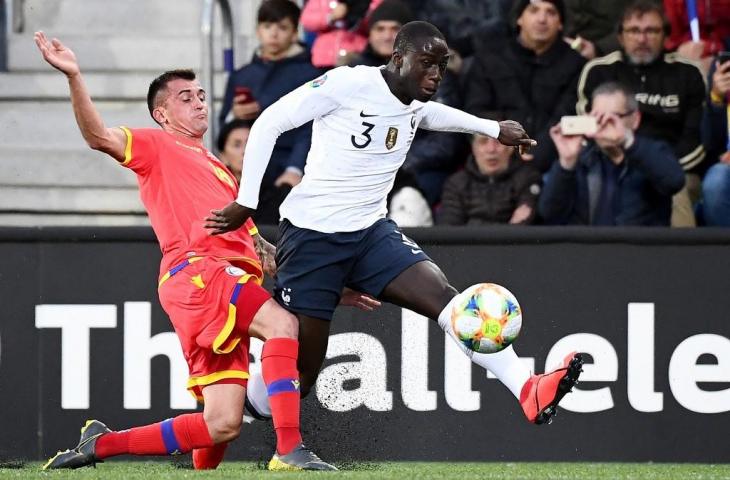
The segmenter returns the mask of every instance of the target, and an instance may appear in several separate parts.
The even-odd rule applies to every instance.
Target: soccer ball
[[[522,323],[522,310],[514,295],[507,289],[497,284],[489,283],[483,283],[469,287],[460,294],[452,309],[451,315],[452,327],[457,339],[463,343],[467,348],[480,353],[494,353],[502,350],[512,343],[519,334]]]

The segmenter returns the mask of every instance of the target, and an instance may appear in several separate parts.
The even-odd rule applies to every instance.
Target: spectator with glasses
[[[705,95],[705,85],[701,71],[696,65],[676,54],[663,52],[663,44],[669,28],[660,5],[648,0],[638,0],[627,7],[622,17],[618,34],[621,50],[593,60],[584,67],[579,80],[577,112],[582,113],[590,110],[589,99],[598,85],[608,81],[618,81],[628,86],[635,92],[642,118],[638,132],[643,135],[668,142],[672,147],[686,175],[686,187],[673,198],[671,226],[696,226],[693,205],[700,196],[700,171],[705,155],[700,136],[700,126]]]
[[[666,142],[650,138],[639,133],[642,116],[633,92],[619,83],[607,82],[593,90],[591,115],[596,118],[598,127],[596,133],[584,135],[566,135],[559,124],[552,127],[550,133],[559,153],[559,157],[550,170],[539,201],[539,213],[547,224],[616,225],[669,225],[672,196],[684,186],[684,174],[671,148]]]

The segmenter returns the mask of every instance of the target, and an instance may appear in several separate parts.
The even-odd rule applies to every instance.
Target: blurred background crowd
[[[695,0],[700,37],[693,41],[685,0],[600,2],[579,0],[307,0],[301,8],[289,0],[265,0],[258,11],[256,32],[259,46],[250,63],[239,67],[228,79],[220,120],[225,123],[217,143],[222,155],[238,175],[249,129],[260,112],[280,97],[331,68],[343,65],[381,66],[388,62],[399,27],[411,20],[427,20],[442,29],[452,50],[450,63],[434,100],[486,118],[519,120],[539,145],[524,156],[488,137],[419,130],[389,198],[389,215],[404,226],[495,224],[669,225],[673,226],[730,225],[730,154],[728,150],[727,102],[730,85],[730,45],[730,0]],[[306,125],[279,138],[264,181],[259,223],[276,223],[278,205],[303,174],[312,125]],[[565,134],[560,127],[561,116],[586,114],[598,118],[597,132],[580,135]]]
[[[249,62],[238,66],[226,78],[216,146],[221,159],[240,177],[248,133],[261,112],[288,92],[339,65],[385,66],[392,52],[394,38],[402,25],[415,19],[434,23],[444,34],[451,50],[451,59],[434,100],[492,120],[516,119],[539,145],[524,155],[487,137],[419,130],[388,199],[389,215],[402,226],[508,224],[657,225],[679,227],[730,226],[730,145],[728,139],[730,74],[730,0],[306,0],[264,0],[257,5],[255,24],[256,49]],[[312,128],[310,123],[280,136],[265,176],[257,222],[278,223],[278,205],[303,177]],[[596,130],[575,134],[560,124],[562,116],[588,115],[596,119]]]

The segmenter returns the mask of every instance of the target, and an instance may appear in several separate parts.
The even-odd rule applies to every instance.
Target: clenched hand
[[[526,154],[530,148],[536,146],[537,142],[530,138],[520,123],[512,120],[499,121],[500,131],[498,139],[502,144],[510,146],[517,146],[521,155]]]
[[[212,210],[210,216],[206,218],[205,228],[210,229],[212,235],[217,235],[229,232],[240,228],[245,222],[255,211],[255,210],[241,205],[234,201],[221,210]]]

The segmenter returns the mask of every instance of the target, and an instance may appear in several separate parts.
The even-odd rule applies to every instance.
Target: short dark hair
[[[300,8],[291,0],[266,0],[259,6],[257,17],[257,23],[270,22],[278,22],[288,18],[291,20],[295,28],[297,28],[301,12]]]
[[[638,110],[639,106],[635,96],[635,92],[627,85],[623,83],[614,81],[609,81],[603,83],[596,87],[592,93],[591,98],[592,102],[598,95],[608,95],[616,93],[622,93],[626,99],[626,104],[627,110],[633,112]]]
[[[166,89],[168,83],[177,79],[181,79],[191,81],[196,79],[196,75],[194,71],[190,69],[176,69],[174,70],[167,71],[153,80],[150,84],[147,95],[147,104],[149,112],[151,116],[159,101],[159,93]]]
[[[656,0],[635,0],[635,1],[627,5],[622,14],[621,19],[618,25],[618,32],[623,33],[623,23],[630,18],[636,16],[640,17],[650,13],[655,13],[659,15],[662,21],[665,34],[669,33],[670,25],[664,11],[662,4],[657,2]]]
[[[232,131],[241,128],[245,128],[249,129],[254,125],[252,120],[239,119],[235,119],[222,126],[217,138],[216,142],[216,146],[219,152],[221,152],[225,149],[225,145]]]
[[[439,38],[445,41],[445,37],[441,31],[435,26],[430,23],[423,21],[415,21],[404,24],[396,36],[394,43],[394,50],[404,55],[409,49],[414,50],[420,47],[422,41],[428,38]]]

